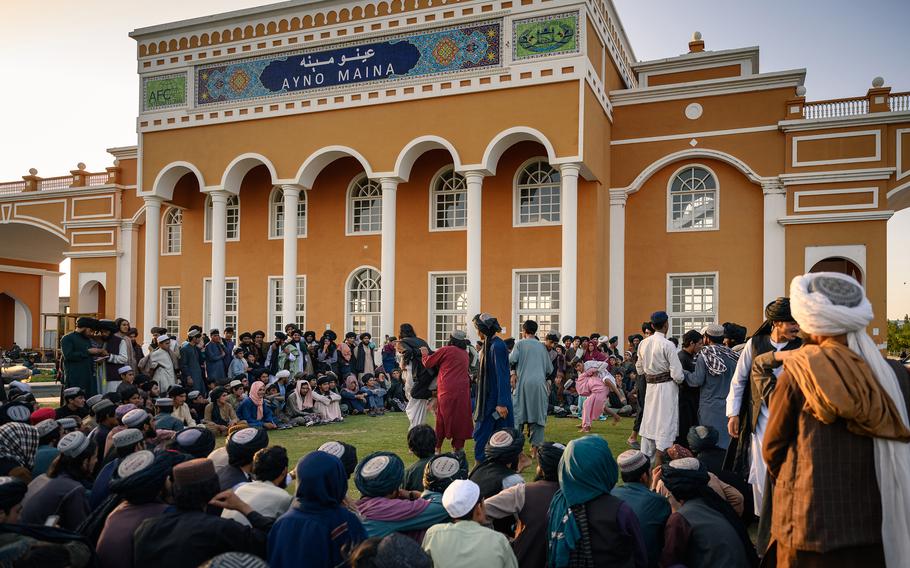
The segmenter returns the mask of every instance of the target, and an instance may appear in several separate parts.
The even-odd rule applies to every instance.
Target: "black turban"
[[[705,465],[696,459],[691,457],[675,460],[662,466],[661,477],[665,485],[677,500],[684,501],[701,496],[703,488],[707,487],[709,476]]]
[[[385,497],[401,487],[404,477],[404,464],[400,457],[391,452],[379,451],[369,455],[360,462],[355,471],[355,485],[364,497]]]
[[[790,322],[794,321],[790,307],[790,299],[786,297],[780,297],[767,305],[765,309],[765,316],[768,321],[775,322]]]
[[[269,442],[269,438],[266,429],[249,427],[234,432],[229,438],[226,446],[230,465],[237,467],[251,463],[256,452],[268,446]]]
[[[97,319],[85,316],[78,318],[76,322],[76,327],[83,327],[95,330],[97,328],[99,323]]]
[[[747,335],[747,328],[732,322],[726,322],[723,324],[724,330],[724,336],[738,345],[745,342]]]
[[[6,476],[0,478],[0,508],[7,512],[22,501],[28,489],[28,485],[19,478]]]
[[[203,426],[194,426],[196,427],[185,428],[176,434],[174,448],[180,451],[190,455],[194,458],[205,458],[215,449],[215,437],[209,429]]]
[[[131,503],[136,505],[154,502],[160,493],[174,466],[189,459],[187,455],[174,451],[167,450],[156,454],[146,450],[142,450],[124,458],[118,467],[114,478],[110,483],[110,491],[119,495]]]
[[[549,481],[558,481],[558,465],[565,449],[563,444],[551,442],[546,442],[538,448],[537,455],[539,466],[543,474],[542,479]]]
[[[474,316],[472,321],[478,331],[482,333],[487,337],[490,337],[501,331],[501,327],[497,319],[491,315],[486,313],[482,313]]]
[[[423,477],[423,485],[425,490],[439,493],[443,493],[450,484],[455,480],[468,478],[468,465],[463,451],[458,453],[446,453],[433,456],[425,465]]]
[[[719,433],[713,426],[692,426],[687,435],[687,439],[690,449],[696,454],[716,446],[719,438]]]
[[[349,479],[354,472],[358,464],[356,447],[340,441],[330,441],[321,445],[318,450],[337,457],[341,462]]]
[[[637,337],[638,341],[639,339],[639,342],[643,340],[644,339],[642,335],[640,334],[634,334],[629,336],[628,337],[628,341],[631,345]]]
[[[525,439],[524,435],[518,430],[514,428],[504,428],[493,433],[485,447],[485,455],[487,460],[505,463],[510,463],[517,458],[522,451],[524,445]]]
[[[333,342],[338,339],[337,338],[337,333],[332,330],[327,330],[323,333],[322,338],[324,339],[328,338],[328,339]]]
[[[108,331],[112,333],[116,333],[119,329],[116,323],[112,320],[103,319],[98,321],[98,329],[104,331]]]

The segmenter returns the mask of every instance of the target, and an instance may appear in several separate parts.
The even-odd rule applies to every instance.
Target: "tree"
[[[889,320],[887,332],[887,352],[893,355],[897,355],[903,352],[910,351],[910,315],[905,315],[902,320]]]

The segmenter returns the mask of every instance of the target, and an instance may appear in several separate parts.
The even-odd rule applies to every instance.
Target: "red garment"
[[[425,368],[438,368],[437,385],[436,433],[437,437],[437,445],[441,445],[443,439],[464,440],[471,438],[473,434],[473,422],[470,393],[469,357],[466,350],[453,346],[444,346],[431,354],[423,356],[422,361]]]

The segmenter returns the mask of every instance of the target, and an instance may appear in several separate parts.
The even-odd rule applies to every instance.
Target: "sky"
[[[43,0],[39,2],[0,0],[4,16],[0,21],[0,73],[5,88],[0,89],[0,124],[2,128],[0,180],[17,180],[33,166],[44,176],[63,175],[83,161],[89,171],[100,171],[114,160],[104,149],[136,144],[135,121],[139,105],[135,42],[126,34],[136,28],[254,6],[265,3],[247,0],[157,0],[153,2],[114,0]],[[613,0],[638,60],[656,59],[683,54],[693,30],[702,32],[708,51],[759,45],[761,71],[807,68],[807,99],[814,100],[864,95],[875,76],[882,76],[894,92],[910,91],[910,62],[906,40],[906,24],[910,19],[910,3],[906,0],[689,0]],[[897,213],[888,223],[888,317],[898,317],[910,312],[910,209]],[[62,295],[68,294],[69,280],[61,278]]]

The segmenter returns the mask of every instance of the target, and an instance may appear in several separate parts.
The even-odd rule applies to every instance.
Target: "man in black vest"
[[[128,363],[128,346],[124,340],[116,333],[119,331],[115,321],[105,319],[98,322],[98,330],[100,337],[104,343],[104,348],[108,355],[105,364],[105,376],[108,386],[108,392],[115,391],[121,380],[119,369]]]

